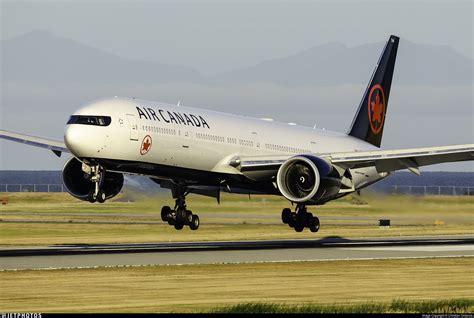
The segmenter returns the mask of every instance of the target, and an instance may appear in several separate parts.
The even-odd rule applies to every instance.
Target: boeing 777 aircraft
[[[385,46],[347,134],[277,122],[234,115],[200,109],[130,98],[106,98],[87,104],[72,115],[66,125],[63,142],[0,130],[0,138],[52,150],[59,157],[63,152],[73,156],[63,168],[63,180],[67,191],[78,199],[101,203],[117,195],[123,186],[124,174],[146,175],[162,187],[171,189],[175,204],[174,208],[165,205],[161,211],[161,219],[179,230],[186,224],[194,231],[199,228],[199,217],[187,209],[185,198],[190,193],[215,197],[219,203],[221,191],[246,194],[264,194],[281,195],[296,205],[295,212],[286,207],[282,212],[282,221],[299,233],[306,228],[316,233],[320,226],[319,219],[307,211],[307,205],[320,205],[362,189],[386,177],[393,171],[407,169],[419,175],[419,167],[446,162],[474,160],[474,144],[397,150],[380,150],[399,38],[392,35]]]

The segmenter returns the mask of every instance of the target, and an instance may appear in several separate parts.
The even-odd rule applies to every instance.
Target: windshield
[[[102,126],[106,126],[110,125],[111,121],[111,117],[105,116],[90,116],[72,115],[67,123],[68,124],[78,124],[89,125]]]

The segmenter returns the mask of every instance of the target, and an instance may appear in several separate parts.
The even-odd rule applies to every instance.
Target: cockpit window
[[[89,125],[102,126],[106,126],[110,125],[111,121],[111,117],[105,116],[86,116],[72,115],[67,123],[68,124],[78,124]]]

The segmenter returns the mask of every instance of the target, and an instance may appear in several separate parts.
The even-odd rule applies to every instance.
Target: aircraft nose
[[[77,157],[92,157],[96,156],[100,149],[96,146],[100,144],[100,136],[97,132],[91,131],[90,127],[83,125],[72,124],[67,126],[65,130],[64,137],[64,141],[67,147],[71,152],[71,153]]]
[[[65,130],[64,137],[64,141],[68,149],[76,156],[82,156],[80,155],[83,151],[84,144],[80,127],[76,125],[68,125]]]

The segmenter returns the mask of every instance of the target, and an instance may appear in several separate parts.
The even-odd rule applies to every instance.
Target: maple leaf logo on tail
[[[148,136],[145,136],[143,140],[141,145],[140,152],[141,155],[145,155],[151,148],[152,144],[152,140],[151,136],[147,135]]]
[[[368,114],[371,131],[376,135],[382,130],[384,122],[385,114],[385,97],[383,89],[379,84],[375,84],[370,91],[368,99]]]
[[[375,102],[372,101],[371,103],[372,113],[373,113],[372,117],[373,121],[377,121],[380,124],[382,120],[383,105],[380,101],[380,96],[378,92],[375,98]]]

